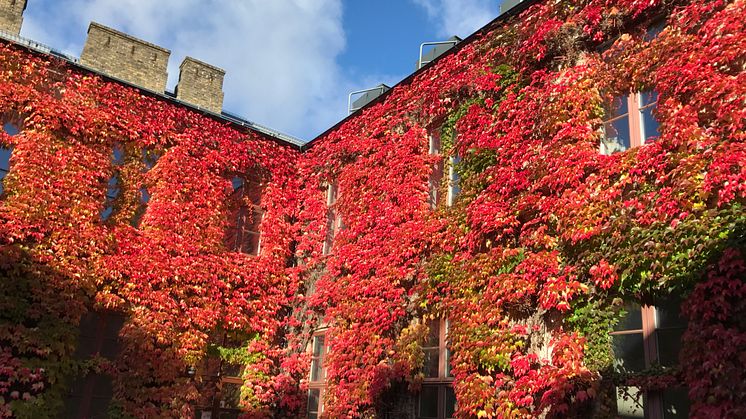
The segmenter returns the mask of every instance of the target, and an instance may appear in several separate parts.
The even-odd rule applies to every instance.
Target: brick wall
[[[14,35],[19,35],[23,19],[22,14],[26,7],[26,0],[0,0],[0,31],[10,33]]]
[[[219,68],[187,56],[180,66],[180,73],[179,80],[176,90],[177,98],[181,100],[201,107],[217,113],[221,113],[224,94],[222,88],[225,71]]]
[[[92,22],[89,27],[88,34],[80,60],[81,64],[88,66],[104,73],[156,92],[161,93],[165,91],[167,79],[167,68],[170,51],[158,46],[96,23]]]

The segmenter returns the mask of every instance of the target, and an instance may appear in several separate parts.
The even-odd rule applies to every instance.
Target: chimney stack
[[[23,20],[23,13],[26,8],[27,0],[0,0],[0,31],[2,31],[17,36],[21,33],[20,32]]]
[[[165,92],[167,80],[167,68],[170,50],[158,46],[105,26],[92,21],[88,30],[88,35],[80,59],[80,63],[105,74],[124,80],[138,86],[161,94]]]
[[[222,90],[225,72],[224,70],[190,57],[186,57],[180,66],[180,71],[179,80],[175,91],[177,99],[198,106],[216,113],[221,114],[224,95]]]

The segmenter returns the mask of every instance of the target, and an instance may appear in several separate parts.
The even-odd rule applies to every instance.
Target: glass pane
[[[667,419],[670,418],[685,418],[689,417],[689,407],[690,403],[687,394],[687,390],[683,389],[670,389],[663,392],[663,417]]]
[[[440,324],[439,320],[432,320],[428,322],[428,326],[429,330],[427,338],[423,346],[426,347],[438,347],[440,341],[439,337],[440,333]]]
[[[231,179],[231,183],[234,190],[236,190],[240,189],[243,185],[243,179],[242,179],[238,177],[234,177]]]
[[[445,390],[446,395],[445,398],[445,406],[446,418],[453,418],[454,416],[457,405],[457,403],[454,390],[451,386],[447,386]]]
[[[323,380],[323,365],[321,359],[317,358],[312,360],[311,367],[311,381],[315,382]]]
[[[681,300],[678,298],[670,298],[659,302],[656,306],[656,328],[686,328],[687,324],[687,320],[680,313]]]
[[[433,348],[431,349],[424,349],[424,355],[423,372],[427,378],[435,378],[439,377],[439,348]]]
[[[612,335],[613,350],[615,358],[615,367],[621,371],[630,372],[637,372],[645,369],[645,358],[642,333],[632,333],[634,334]]]
[[[652,106],[646,108],[641,111],[642,134],[643,142],[648,142],[648,139],[654,137],[656,138],[660,135],[658,129],[659,125],[653,113],[656,107],[655,105],[650,105]]]
[[[322,355],[324,346],[325,339],[325,335],[314,336],[313,351],[313,355],[314,357],[318,357]]]
[[[614,328],[614,331],[635,330],[642,329],[642,321],[641,308],[639,304],[633,303],[628,303],[623,309],[626,313],[623,318],[622,317]]]
[[[317,412],[319,407],[320,390],[318,389],[309,389],[308,400],[308,411],[311,412]]]
[[[619,418],[644,418],[644,401],[641,393],[637,387],[617,387],[617,413]]]
[[[605,110],[605,120],[609,120],[614,118],[628,113],[628,95],[618,96],[613,99],[611,104],[608,105]]]
[[[438,386],[423,386],[419,398],[419,411],[418,418],[438,418]]]
[[[626,116],[619,119],[604,124],[604,135],[602,139],[602,147],[601,152],[608,155],[627,150],[630,146],[629,116]]]
[[[681,348],[681,340],[684,330],[683,328],[678,328],[674,329],[662,329],[656,330],[658,353],[659,357],[658,362],[664,366],[674,366],[678,364],[679,353]]]

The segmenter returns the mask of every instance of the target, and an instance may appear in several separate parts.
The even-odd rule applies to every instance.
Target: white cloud
[[[30,1],[26,12],[22,35],[48,44],[76,56],[81,53],[89,21],[96,21],[172,50],[169,66],[169,87],[173,88],[178,78],[178,67],[186,54],[225,69],[225,108],[258,123],[308,139],[331,125],[345,115],[347,92],[357,87],[342,72],[336,60],[345,47],[341,0],[226,0],[222,1],[192,0],[38,0]]]
[[[413,0],[414,3],[424,8],[430,19],[438,25],[438,30],[440,36],[447,37],[457,35],[463,38],[474,32],[496,17],[499,13],[499,1],[491,0]]]

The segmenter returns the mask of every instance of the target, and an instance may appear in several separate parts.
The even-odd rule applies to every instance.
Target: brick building
[[[616,220],[643,210],[643,197],[672,187],[638,181],[643,194],[620,204],[604,228],[580,230],[571,240],[558,233],[549,239],[541,234],[552,228],[544,226],[539,232],[530,226],[545,223],[553,228],[558,216],[530,219],[559,197],[574,196],[608,170],[613,171],[608,183],[593,184],[589,195],[597,198],[600,190],[624,183],[618,195],[625,195],[639,186],[629,179],[631,176],[655,177],[656,170],[675,177],[679,166],[666,166],[661,170],[643,160],[633,173],[615,173],[610,161],[625,164],[633,159],[659,161],[647,154],[678,135],[671,127],[680,115],[660,108],[658,86],[638,74],[613,73],[596,57],[611,60],[628,52],[615,45],[627,42],[636,36],[643,51],[672,23],[672,16],[689,6],[689,2],[661,2],[624,13],[615,8],[607,17],[593,14],[594,8],[551,9],[556,4],[542,0],[517,2],[486,26],[464,40],[450,40],[455,46],[419,63],[417,71],[391,89],[380,88],[381,95],[374,97],[367,92],[362,102],[355,102],[354,113],[308,143],[224,112],[222,82],[226,71],[188,56],[180,66],[179,82],[173,93],[165,91],[169,50],[96,23],[89,24],[88,37],[79,60],[18,36],[26,2],[13,0],[0,1],[1,43],[21,55],[54,61],[50,74],[64,74],[56,83],[76,82],[79,75],[97,75],[105,86],[124,86],[142,100],[142,118],[178,110],[188,127],[174,137],[200,131],[203,123],[211,133],[237,137],[235,148],[252,162],[237,169],[235,167],[207,168],[199,165],[198,155],[205,159],[210,138],[183,152],[177,140],[150,148],[140,147],[141,142],[115,142],[111,163],[114,174],[106,185],[100,216],[95,214],[91,223],[113,235],[119,224],[133,224],[135,231],[126,230],[130,236],[158,242],[148,231],[163,230],[169,241],[189,243],[189,236],[205,234],[218,250],[189,250],[210,256],[240,259],[237,270],[271,271],[269,277],[281,276],[280,269],[288,269],[305,283],[288,294],[299,294],[298,306],[284,307],[274,313],[297,321],[282,326],[297,329],[272,343],[308,364],[301,378],[278,367],[286,381],[273,382],[263,375],[267,354],[236,355],[248,343],[257,341],[258,333],[230,329],[224,323],[209,329],[208,348],[196,363],[179,358],[176,365],[188,367],[165,381],[168,385],[135,374],[125,385],[96,370],[68,375],[62,400],[66,417],[106,417],[115,408],[138,403],[136,397],[129,399],[127,383],[137,383],[137,391],[163,386],[165,392],[191,394],[184,387],[201,393],[184,397],[185,403],[170,413],[153,401],[143,415],[196,415],[199,418],[231,418],[246,412],[250,406],[253,414],[282,418],[287,412],[309,418],[343,416],[334,404],[363,388],[368,392],[349,405],[350,412],[362,417],[452,419],[464,405],[473,416],[574,416],[680,418],[690,413],[692,393],[716,403],[682,385],[686,371],[679,364],[682,355],[695,360],[691,347],[680,355],[683,334],[696,335],[682,314],[682,299],[697,293],[693,291],[705,276],[714,277],[712,262],[727,252],[724,249],[743,249],[743,216],[737,191],[735,202],[717,203],[710,197],[691,206],[691,213],[709,205],[710,213],[721,211],[716,221],[704,218],[713,241],[690,243],[675,235],[677,220],[664,220],[662,238]],[[123,365],[137,369],[124,336],[136,335],[135,313],[145,304],[133,297],[128,310],[81,309],[77,341],[70,356],[78,362],[100,357],[112,361],[129,356]],[[471,123],[469,117],[487,111],[505,111],[491,104],[494,99],[520,101],[531,94],[535,80],[548,72],[556,77],[542,87],[553,90],[551,99],[536,106],[538,114],[552,108],[566,120],[556,123],[543,117],[527,123],[529,128],[491,119],[496,131],[487,123]],[[222,239],[209,238],[210,224],[194,228],[178,213],[178,205],[169,206],[169,198],[185,204],[199,194],[185,198],[147,173],[163,175],[163,183],[174,177],[195,189],[220,181],[231,186],[223,201],[198,208],[207,218],[224,218]],[[584,180],[559,192],[555,184],[570,181],[552,172],[538,190],[535,201],[520,201],[521,208],[505,212],[513,218],[482,218],[480,213],[502,204],[483,197],[486,190],[510,190],[505,202],[533,187],[519,175],[548,161],[562,161],[560,169],[580,168],[564,177]],[[534,35],[546,27],[527,29],[535,17],[550,10],[571,24],[558,25],[547,46],[531,37],[522,41],[529,51],[512,51],[523,57],[533,71],[518,89],[500,87],[501,80],[513,81],[519,77],[507,64],[501,65],[501,54],[509,55],[500,44],[522,30]],[[496,272],[483,271],[489,285],[476,286],[457,298],[440,290],[472,273],[466,268],[470,259],[498,260],[491,252],[495,243],[522,243]],[[27,206],[24,195],[35,195],[18,187],[35,179],[11,164],[13,148],[0,147],[0,180],[10,177],[7,208]],[[560,260],[558,266],[573,259],[580,267],[597,247],[606,253],[592,261],[590,272],[563,275],[550,263],[513,275],[528,258],[532,244],[542,250],[533,252],[535,259],[548,258],[547,254]],[[502,397],[513,397],[519,382],[532,374],[556,373],[564,361],[573,366],[561,371],[567,375],[531,394],[531,386],[538,386],[533,381],[519,400],[524,405],[513,404]],[[584,332],[586,338],[579,346],[594,356],[586,359],[588,366],[580,367],[558,355],[561,339],[575,336],[564,329]],[[11,138],[28,129],[35,136],[42,129],[16,108],[2,109],[4,130]],[[274,400],[262,407],[257,394],[269,387],[276,391],[297,377],[294,388],[301,394],[302,408]],[[645,282],[661,265],[683,267],[684,273],[672,273],[690,281],[684,285],[665,283],[665,292]],[[605,258],[631,266],[610,292],[604,282],[592,275],[609,265]],[[500,186],[492,177],[479,177],[490,169],[490,176],[498,176],[513,160],[504,161],[505,167],[493,167],[502,153],[514,153],[515,162],[527,155],[512,177]],[[386,180],[368,180],[365,172],[381,167],[391,167],[391,181],[407,188],[408,198],[386,188]],[[556,293],[519,289],[533,274],[542,277],[541,287],[548,289],[564,281],[575,288]],[[521,369],[519,362],[526,360],[525,373],[501,389],[482,387]],[[167,244],[159,257],[176,266],[184,260],[181,250]],[[604,326],[587,333],[586,313],[595,303]],[[476,239],[468,234],[482,226],[510,225],[509,240],[498,234],[498,226]],[[143,179],[141,187],[128,186],[125,168],[134,161]],[[512,296],[493,297],[492,288],[512,289],[514,295],[535,292],[529,304]],[[455,234],[461,240],[437,253],[426,247]],[[744,1],[732,1],[720,6],[718,13],[734,15],[743,9]],[[587,248],[582,245],[585,236],[602,235],[613,227],[623,231],[606,241],[589,239]],[[254,262],[266,260],[285,246],[288,255],[274,259],[278,272]],[[535,140],[525,154],[515,143],[501,143],[503,137]],[[675,377],[663,385],[644,386],[643,376]],[[724,396],[736,406],[722,415],[735,417],[744,408],[738,396]],[[287,180],[282,184],[307,201],[280,195],[276,177]],[[510,308],[500,314],[506,320],[499,322],[487,316],[508,299]],[[169,169],[169,159],[183,158],[193,166],[185,166],[184,171]],[[379,318],[380,326],[365,316],[376,307],[384,307],[386,315]],[[282,154],[287,160],[265,166],[254,160]],[[402,249],[395,247],[404,239],[395,235],[401,229],[416,239]],[[346,346],[352,329],[363,348],[356,352]],[[473,393],[505,402],[500,405],[480,405]],[[349,259],[369,257],[380,264],[359,267]],[[135,253],[123,240],[114,248],[114,261],[119,253]],[[366,313],[362,317],[376,330],[371,332],[360,326],[354,310]],[[494,341],[514,348],[508,357],[489,344]],[[203,184],[199,170],[217,170],[220,173]],[[278,233],[266,221],[282,219],[288,227]],[[358,388],[349,383],[355,375],[371,374]],[[661,251],[665,243],[681,242],[684,250]],[[391,374],[382,389],[372,389],[374,379]],[[325,293],[325,287],[340,287],[339,302]],[[725,370],[730,376],[740,377],[725,361],[713,370]],[[577,391],[552,400],[553,395],[576,384]],[[485,308],[468,299],[479,295],[491,306]],[[463,84],[445,85],[446,77],[464,78]],[[409,161],[394,154],[387,145],[404,150]],[[488,137],[498,144],[493,149],[478,143]],[[701,105],[699,119],[716,113]],[[623,250],[635,246],[647,249],[619,256]],[[579,210],[572,216],[604,217],[588,210],[591,215]],[[686,148],[686,144],[667,149],[670,156]],[[145,282],[158,282],[158,274],[147,273]],[[411,365],[415,369],[399,376],[401,365]],[[453,307],[438,307],[441,298],[455,303]],[[735,53],[734,62],[742,63],[746,51]],[[386,224],[385,217],[397,218],[407,222]],[[447,278],[430,288],[431,277]],[[231,159],[218,160],[228,166],[240,166]],[[596,72],[589,76],[583,72],[592,63]],[[386,254],[387,247],[410,254]],[[382,224],[389,230],[375,233],[375,226]],[[317,295],[323,304],[309,308]],[[173,133],[159,126],[150,132]],[[742,122],[733,122],[734,131],[742,130]],[[303,187],[286,179],[302,178]],[[614,75],[605,79],[596,75],[607,71]],[[117,267],[129,275],[136,276],[130,268]],[[551,132],[553,142],[538,137]],[[556,222],[569,231],[577,226]],[[471,325],[472,316],[487,312]],[[580,162],[579,152],[593,163]],[[137,208],[128,213],[124,201]],[[148,368],[161,360],[147,359]],[[521,116],[508,109],[511,120]],[[584,209],[604,204],[592,201]],[[744,70],[730,69],[739,78]],[[585,283],[573,280],[587,274]],[[700,130],[685,131],[693,138]],[[506,281],[496,285],[490,282],[496,278]],[[436,270],[447,264],[446,274]],[[744,33],[732,29],[740,40]],[[109,285],[98,284],[97,293]],[[353,359],[376,352],[364,360]],[[84,204],[71,204],[73,211]],[[364,243],[367,236],[377,243]],[[22,231],[32,231],[31,222]],[[291,240],[281,234],[296,234]],[[179,129],[182,121],[171,121]],[[267,344],[265,351],[278,349]],[[554,209],[558,215],[567,208]],[[116,405],[111,399],[126,401]],[[510,230],[530,231],[531,235]],[[346,283],[348,277],[358,283]]]

